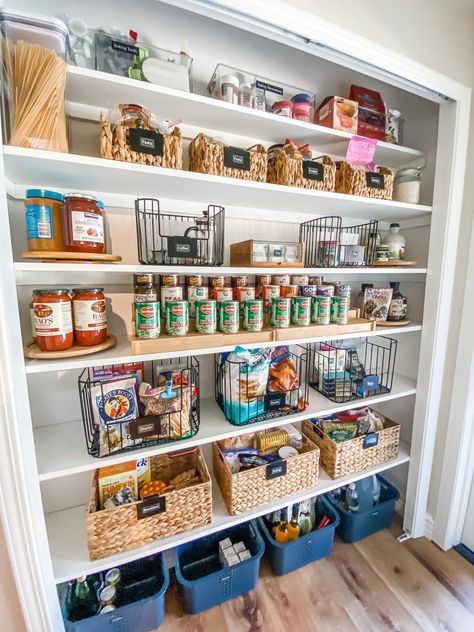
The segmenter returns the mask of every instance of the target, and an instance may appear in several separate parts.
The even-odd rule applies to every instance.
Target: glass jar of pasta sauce
[[[74,333],[77,344],[81,346],[92,346],[104,343],[107,338],[107,318],[105,297],[103,293],[103,288],[75,288],[73,291],[72,301],[74,318]]]
[[[71,298],[67,289],[39,289],[33,291],[33,302],[34,320],[36,340],[38,346],[41,351],[61,351],[66,350],[72,347],[74,340],[72,321],[72,303]]]
[[[104,228],[103,213],[97,199],[93,196],[88,194],[74,193],[69,193],[64,196],[64,203],[62,209],[64,243],[67,251],[101,254],[105,252]]]

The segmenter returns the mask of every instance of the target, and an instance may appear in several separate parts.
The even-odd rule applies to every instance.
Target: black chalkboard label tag
[[[287,471],[287,464],[286,460],[279,460],[268,464],[266,467],[266,479],[268,480],[280,477],[286,475]]]
[[[234,168],[248,171],[250,168],[250,154],[248,151],[235,147],[224,147],[224,166],[228,168]]]
[[[198,257],[198,241],[196,238],[180,236],[167,237],[168,243],[168,256],[172,258],[192,258],[194,259]]]
[[[265,410],[274,410],[279,409],[285,406],[286,393],[269,393],[265,395]]]
[[[136,128],[131,128],[129,131],[129,145],[131,150],[134,151],[149,154],[156,156],[163,156],[164,150],[163,139],[163,135],[153,131]]]
[[[255,83],[255,85],[257,89],[261,89],[267,92],[271,92],[278,95],[282,96],[283,94],[283,87],[272,84],[270,84],[264,81],[257,79]]]
[[[153,516],[166,511],[166,496],[153,496],[145,499],[141,502],[136,505],[137,509],[137,519],[139,520]]]
[[[133,440],[146,439],[147,437],[154,436],[161,434],[161,419],[159,415],[152,415],[154,416],[140,417],[129,422],[129,428],[130,436]]]
[[[325,437],[324,436],[323,430],[316,424],[312,424],[312,428],[314,433],[318,435],[321,438]]]
[[[379,173],[373,172],[368,172],[365,174],[366,178],[366,183],[368,188],[385,189],[385,182],[384,175]]]
[[[363,443],[363,447],[364,449],[376,446],[378,443],[379,435],[376,433],[368,433],[364,438]]]
[[[309,160],[303,160],[303,178],[318,181],[323,181],[324,177],[324,164],[315,161]]]
[[[139,48],[133,45],[117,40],[111,40],[111,46],[113,50],[130,55],[130,56],[134,56],[139,57]]]

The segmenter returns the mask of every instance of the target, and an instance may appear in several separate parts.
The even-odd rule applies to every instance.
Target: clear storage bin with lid
[[[397,201],[414,204],[418,204],[420,199],[421,179],[421,168],[406,168],[408,169],[399,170],[395,177],[393,199]]]

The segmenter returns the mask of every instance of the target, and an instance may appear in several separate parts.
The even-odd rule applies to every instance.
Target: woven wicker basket
[[[301,187],[308,189],[332,192],[335,186],[335,180],[336,168],[335,163],[329,156],[325,155],[315,159],[314,162],[321,162],[324,166],[324,174],[322,180],[316,180],[303,177],[303,157],[299,155],[290,156],[281,147],[271,151],[271,156],[268,161],[267,176],[267,182],[281,185]]]
[[[311,422],[307,420],[302,423],[302,432],[321,449],[321,465],[330,477],[335,479],[367,469],[383,463],[397,456],[399,447],[400,435],[400,425],[386,418],[384,429],[374,434],[378,435],[377,444],[371,447],[364,448],[365,435],[344,442],[336,443],[325,433]]]
[[[262,145],[258,144],[248,149],[250,156],[250,169],[229,168],[224,165],[224,145],[201,133],[191,141],[189,148],[189,169],[194,172],[204,173],[210,175],[216,175],[260,182],[266,182],[267,166],[267,153],[265,149]]]
[[[319,450],[307,437],[303,436],[303,446],[299,455],[286,459],[287,473],[276,478],[267,479],[267,467],[263,466],[232,474],[222,455],[218,441],[213,444],[213,469],[230,515],[235,515],[284,497],[315,486],[318,482],[319,472]]]
[[[102,158],[177,169],[182,169],[182,134],[180,129],[175,127],[170,134],[163,134],[163,156],[157,156],[147,153],[132,151],[129,144],[129,128],[123,125],[113,125],[107,122],[104,115],[101,113],[100,124],[100,149]]]
[[[175,489],[162,494],[165,500],[165,510],[152,516],[139,519],[138,513],[141,502],[123,505],[112,509],[99,510],[98,487],[97,483],[98,471],[94,477],[90,499],[86,513],[86,523],[90,560],[103,558],[133,548],[142,546],[155,540],[211,523],[212,519],[212,504],[210,476],[201,451],[199,450],[178,456],[159,455],[151,458],[151,466],[152,480],[162,479],[166,482],[179,474],[194,470],[199,482],[186,486],[176,485]]]
[[[382,189],[374,186],[368,186],[366,172],[354,169],[345,161],[336,162],[336,168],[335,191],[341,193],[381,199],[392,199],[394,179],[394,173],[392,169],[382,166],[378,167],[376,173],[384,176],[384,185]]]

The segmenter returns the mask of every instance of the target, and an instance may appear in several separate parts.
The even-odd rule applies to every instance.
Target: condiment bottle
[[[292,516],[287,528],[288,536],[288,541],[292,541],[298,539],[300,535],[300,528],[298,523],[299,511],[299,504],[295,503],[292,508]]]
[[[287,514],[286,509],[282,509],[280,513],[280,522],[276,528],[274,536],[276,541],[281,544],[288,542],[288,531]]]
[[[98,601],[94,589],[90,584],[87,576],[83,576],[77,579],[70,601],[68,609],[68,619],[71,621],[77,621],[96,615],[98,608]]]
[[[103,288],[74,288],[72,300],[74,319],[74,333],[77,344],[81,346],[92,346],[104,343],[107,339],[107,318],[105,297],[103,293]]]
[[[27,189],[25,203],[26,213],[26,223],[29,251],[53,251],[62,252],[65,248],[63,239],[62,216],[62,206],[64,198],[62,194],[52,191],[41,189]]]
[[[355,513],[359,511],[360,504],[359,503],[359,497],[357,492],[355,483],[351,483],[347,486],[345,497],[349,512]]]
[[[97,199],[91,195],[79,193],[69,193],[64,196],[64,203],[62,209],[63,232],[65,247],[67,251],[101,254],[105,252],[104,228],[103,213]]]
[[[400,232],[400,225],[397,223],[391,223],[390,226],[389,233],[384,240],[384,244],[389,247],[389,255],[388,253],[389,260],[403,260],[405,255],[405,238]]]
[[[71,298],[67,289],[40,289],[33,291],[33,304],[36,336],[38,348],[42,351],[61,351],[66,350],[72,347],[74,340],[72,320],[72,307]]]
[[[402,321],[406,319],[407,311],[407,298],[401,294],[399,287],[401,282],[390,282],[390,286],[393,290],[391,301],[387,317],[387,321]]]

